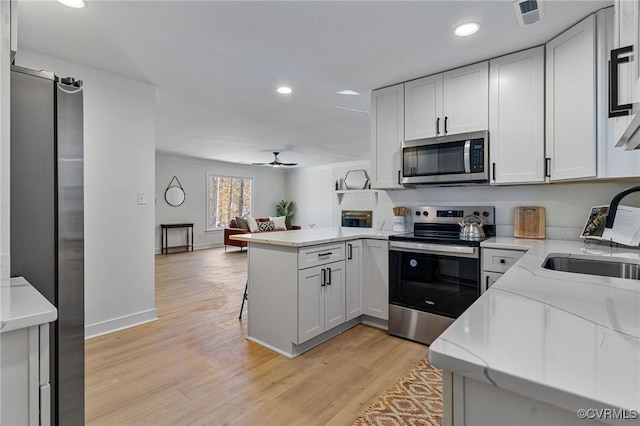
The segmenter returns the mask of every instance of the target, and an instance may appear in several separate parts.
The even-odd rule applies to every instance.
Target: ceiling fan
[[[288,166],[294,166],[298,164],[299,163],[284,163],[279,160],[278,156],[279,152],[273,152],[274,156],[275,157],[273,161],[269,163],[250,163],[253,165],[269,165],[273,167]]]

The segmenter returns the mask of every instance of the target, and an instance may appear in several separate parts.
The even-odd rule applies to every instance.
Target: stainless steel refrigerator
[[[23,276],[58,309],[58,320],[51,324],[50,337],[52,408],[51,418],[53,424],[68,426],[84,424],[84,256],[83,159],[83,95],[81,82],[69,78],[61,79],[50,73],[12,66],[11,79],[11,137],[10,252],[12,276]]]

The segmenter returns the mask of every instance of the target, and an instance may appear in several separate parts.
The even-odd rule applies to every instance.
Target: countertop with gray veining
[[[573,411],[582,408],[619,408],[640,410],[640,281],[636,280],[553,271],[541,267],[547,256],[561,253],[573,256],[596,256],[601,259],[614,258],[640,263],[640,249],[611,248],[607,245],[586,244],[580,241],[532,240],[497,237],[482,243],[483,248],[519,249],[528,250],[514,265],[430,346],[429,359],[433,365],[483,382]]]
[[[231,239],[255,243],[295,247],[301,247],[363,238],[368,239],[380,239],[387,240],[389,236],[397,233],[391,231],[368,228],[342,227],[323,227],[319,228],[272,232],[274,231],[232,235]]]

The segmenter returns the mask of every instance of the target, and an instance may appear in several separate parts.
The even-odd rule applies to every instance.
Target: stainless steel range
[[[431,343],[461,314],[480,296],[481,273],[480,242],[495,235],[494,216],[496,209],[492,206],[448,206],[430,207],[414,207],[414,232],[390,236],[389,258],[389,333],[427,344]],[[481,222],[485,236],[465,239],[458,221],[468,221]]]

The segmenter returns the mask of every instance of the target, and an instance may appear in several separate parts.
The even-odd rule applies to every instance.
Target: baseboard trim
[[[85,326],[85,340],[136,326],[157,320],[157,313],[156,308],[136,313],[105,321]]]
[[[220,248],[224,247],[224,244],[216,243],[209,243],[205,244],[198,244],[194,245],[194,250],[200,250],[207,249]],[[155,254],[164,254],[160,252],[162,251],[161,250],[158,246],[155,250]],[[177,251],[174,253],[183,253],[187,251],[183,250],[181,251]],[[168,253],[172,255],[173,252]]]

